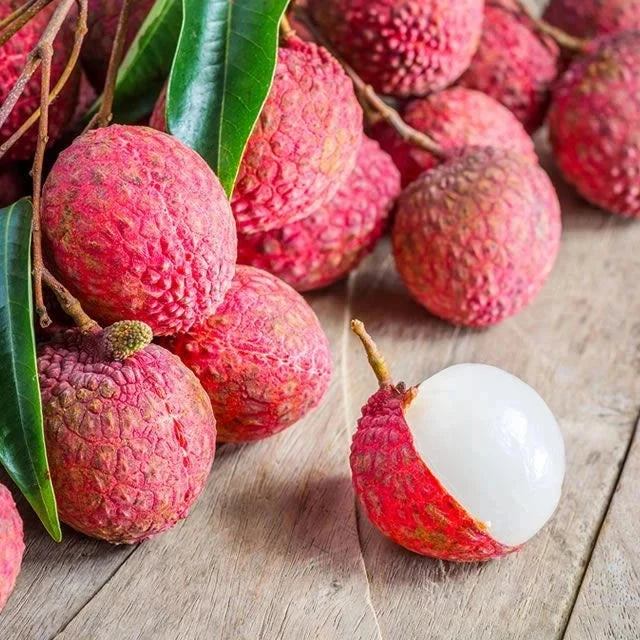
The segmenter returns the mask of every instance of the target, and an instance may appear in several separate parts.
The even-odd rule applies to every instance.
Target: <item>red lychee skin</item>
[[[122,0],[89,0],[88,29],[83,45],[81,57],[83,66],[92,85],[98,92],[102,92],[105,83],[108,65],[122,5]],[[135,0],[130,6],[125,44],[125,52],[129,49],[136,35],[154,3],[154,0]]]
[[[421,459],[414,446],[413,437],[404,417],[405,393],[392,386],[384,386],[372,396],[364,407],[352,443],[350,461],[355,491],[372,523],[386,536],[396,543],[416,553],[446,560],[461,562],[484,561],[517,551],[519,547],[505,546],[492,538],[482,523],[472,518],[466,511],[444,488]]]
[[[0,47],[0,104],[4,103],[9,93],[14,86],[26,63],[27,57],[37,44],[52,14],[54,7],[50,6],[39,13],[5,44]],[[40,105],[41,83],[41,75],[39,69],[27,83],[11,114],[0,130],[0,143],[5,142],[12,134],[16,132]],[[52,103],[49,112],[49,140],[51,144],[60,137],[73,115],[76,105],[79,81],[79,69],[76,69],[56,100]],[[53,56],[51,72],[51,88],[55,86],[68,62],[73,45],[73,20],[67,19],[53,44]],[[38,127],[36,122],[7,153],[1,160],[5,163],[15,160],[30,160],[35,154],[38,136]],[[11,0],[0,3],[0,19],[4,19],[24,3],[19,0]]]
[[[257,440],[276,434],[299,420],[320,402],[329,384],[332,366],[328,341],[314,312],[304,299],[288,285],[269,273],[252,267],[239,265],[232,286],[217,313],[186,335],[179,335],[167,342],[168,346],[198,377],[211,398],[217,421],[219,441],[242,442]]]
[[[467,68],[479,42],[483,17],[484,0],[361,0],[309,0],[309,7],[315,20],[338,51],[363,79],[380,93],[400,97],[419,96],[444,88],[456,80]]]
[[[411,126],[432,138],[446,151],[456,151],[471,146],[484,145],[513,150],[522,154],[537,162],[533,141],[513,114],[506,108],[484,93],[460,87],[454,87],[408,103],[404,111],[404,120]],[[442,161],[434,155],[402,140],[392,128],[384,123],[375,125],[372,133],[380,142],[383,149],[389,153],[401,172],[403,186],[407,186],[425,171],[438,165]]]
[[[172,354],[160,346],[151,345],[123,361],[114,361],[103,352],[98,336],[71,330],[56,336],[38,349],[38,366],[43,405],[46,442],[51,474],[61,519],[78,531],[114,543],[135,543],[151,537],[169,528],[185,517],[202,490],[211,467],[215,450],[215,422],[209,399],[194,375]]]
[[[299,291],[307,291],[325,287],[341,279],[354,269],[373,248],[383,233],[396,198],[400,192],[400,175],[390,157],[382,151],[375,141],[365,138],[359,152],[356,167],[329,204],[322,207],[309,217],[274,230],[247,235],[238,235],[238,262],[261,268],[279,277]]]
[[[4,167],[0,167],[0,208],[5,207],[15,202],[28,193],[28,184],[26,172],[15,166],[9,165]]]
[[[22,559],[25,547],[23,537],[23,524],[10,492],[4,485],[0,485],[0,611],[4,607],[14,587],[18,575],[20,571]]]
[[[595,43],[595,51],[575,60],[555,87],[549,115],[549,128],[554,157],[565,178],[589,201],[602,208],[626,217],[640,217],[640,30],[606,37]]]
[[[393,251],[399,273],[413,297],[432,313],[457,325],[483,327],[495,324],[514,314],[531,302],[549,276],[558,253],[561,230],[560,206],[552,184],[543,170],[523,156],[507,151],[488,148],[477,148],[434,168],[409,186],[399,198],[392,237]]]
[[[579,38],[588,38],[596,36],[616,33],[625,30],[640,30],[640,0],[551,0],[544,14],[544,19],[548,22]]]
[[[306,217],[333,197],[346,177],[353,169],[362,137],[362,111],[356,99],[352,84],[335,59],[323,48],[292,36],[279,50],[274,82],[271,91],[248,143],[240,169],[232,200],[232,207],[239,233],[252,233],[274,229]],[[149,124],[160,130],[166,130],[166,92],[162,92]]]
[[[214,313],[231,283],[235,267],[237,241],[234,222],[227,199],[218,180],[206,163],[193,151],[174,138],[149,128],[114,125],[85,134],[59,156],[45,184],[43,198],[43,225],[50,254],[59,273],[92,317],[107,324],[124,319],[140,320],[150,325],[156,335],[166,335],[189,330],[197,320]]]
[[[469,67],[460,80],[461,85],[484,92],[508,108],[520,121],[528,132],[535,132],[543,122],[549,102],[551,87],[560,70],[560,50],[552,39],[539,33],[532,21],[519,7],[515,0],[487,0],[482,37],[477,51]]]

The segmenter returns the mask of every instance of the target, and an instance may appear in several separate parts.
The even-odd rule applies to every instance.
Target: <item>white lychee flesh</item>
[[[496,367],[479,364],[460,364],[445,369],[419,385],[417,396],[406,410],[405,417],[413,436],[417,452],[448,493],[473,517],[486,525],[489,535],[504,545],[517,546],[527,541],[547,522],[558,504],[565,471],[565,453],[563,439],[558,424],[548,406],[535,390],[518,378]]]

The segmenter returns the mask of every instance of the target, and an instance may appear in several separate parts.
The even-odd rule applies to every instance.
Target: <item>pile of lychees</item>
[[[458,325],[486,328],[528,306],[551,273],[560,246],[561,216],[555,189],[538,162],[530,136],[547,118],[555,157],[564,176],[590,201],[623,216],[640,216],[640,32],[622,29],[640,26],[640,1],[552,0],[547,16],[572,32],[577,45],[566,70],[560,46],[516,0],[308,0],[302,9],[297,35],[284,31],[272,89],[247,146],[231,202],[205,160],[167,132],[164,92],[146,126],[110,126],[87,131],[70,144],[61,142],[103,85],[121,3],[117,0],[90,0],[89,32],[81,63],[51,108],[49,138],[53,163],[42,191],[42,224],[47,265],[96,323],[85,329],[60,327],[40,336],[38,363],[49,461],[61,519],[79,531],[115,543],[137,543],[165,530],[184,517],[205,486],[218,442],[242,443],[271,436],[296,423],[321,401],[332,375],[330,346],[315,314],[300,293],[329,286],[353,271],[389,229],[396,267],[411,296],[433,314]],[[388,536],[420,552],[457,559],[484,559],[514,550],[543,524],[556,504],[564,466],[558,454],[552,499],[540,494],[538,514],[523,533],[510,530],[498,543],[483,529],[483,545],[464,539],[434,547],[432,538],[417,540],[393,500],[369,465],[378,459],[368,449],[386,441],[377,411],[388,411],[406,439],[404,412],[416,395],[381,378],[382,395],[367,408],[364,431],[354,441],[354,478],[372,518]],[[0,486],[0,608],[14,584],[23,552],[22,524],[7,490]],[[0,48],[0,104],[7,96],[52,12],[47,8]],[[38,134],[33,127],[0,162],[0,206],[14,201],[28,190],[24,163],[33,158]],[[39,105],[40,76],[35,74],[0,133],[4,142]],[[56,42],[51,81],[58,80],[71,54],[73,31],[65,26]],[[491,372],[538,408],[558,453],[553,419],[528,390]],[[445,493],[448,534],[469,515]],[[128,44],[153,2],[134,2]],[[0,0],[0,19],[20,5],[16,0]],[[422,510],[425,491],[411,493],[412,508]],[[404,126],[398,126],[389,103],[397,106]],[[413,449],[414,469],[426,469]],[[367,84],[387,102],[372,100]]]

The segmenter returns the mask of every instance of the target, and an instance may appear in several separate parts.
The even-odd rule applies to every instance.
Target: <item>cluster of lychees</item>
[[[390,226],[396,266],[411,295],[431,312],[458,325],[488,327],[517,312],[534,298],[551,272],[561,241],[560,207],[553,186],[537,162],[530,135],[548,117],[555,157],[564,174],[588,200],[625,216],[640,216],[640,97],[640,32],[618,29],[640,26],[640,3],[553,1],[547,16],[579,36],[598,36],[577,46],[582,49],[558,81],[563,62],[556,40],[514,0],[313,0],[307,1],[311,32],[283,36],[272,90],[250,139],[230,204],[215,174],[198,155],[166,132],[165,97],[161,96],[148,126],[111,126],[84,133],[59,154],[44,184],[41,215],[48,266],[97,323],[84,331],[62,328],[39,344],[38,361],[49,463],[61,518],[81,532],[117,543],[133,543],[157,534],[184,517],[204,487],[218,442],[246,442],[272,435],[293,424],[321,401],[331,376],[330,346],[312,309],[299,293],[333,284],[355,268]],[[483,559],[515,549],[522,541],[515,533],[506,540],[412,535],[388,495],[379,500],[375,469],[356,438],[352,459],[357,486],[374,521],[391,537],[421,553],[461,559]],[[89,42],[83,49],[84,79],[78,68],[51,109],[49,139],[55,145],[91,100],[91,87],[103,84],[122,0],[90,0]],[[0,489],[0,607],[13,586],[22,554],[22,526],[9,495]],[[0,48],[0,103],[4,100],[46,25],[50,9],[43,11]],[[11,202],[23,193],[21,163],[34,156],[38,135],[33,128],[6,155],[0,168],[0,204]],[[365,137],[354,77],[399,102],[406,127],[393,126],[384,107]],[[40,79],[34,75],[0,134],[5,141],[40,104]],[[59,79],[71,53],[71,27],[57,39],[51,81]],[[454,531],[464,510],[444,509],[436,526]],[[147,0],[134,4],[129,42],[152,4]],[[392,391],[393,412],[404,429],[404,400]],[[531,536],[551,513],[546,503],[526,531]],[[347,72],[329,50],[310,40],[321,38],[349,65]],[[19,5],[13,0],[0,0],[0,19]],[[369,413],[384,412],[385,390]],[[412,448],[412,464],[423,471],[422,457]],[[373,439],[361,434],[365,449]],[[371,108],[366,90],[360,97]]]

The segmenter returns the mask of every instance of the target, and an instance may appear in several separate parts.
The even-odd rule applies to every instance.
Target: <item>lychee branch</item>
[[[72,319],[77,327],[84,332],[88,332],[99,327],[98,323],[88,316],[84,311],[79,301],[50,273],[46,267],[43,267],[41,273],[42,281],[52,290],[64,312]]]
[[[560,46],[571,51],[584,52],[590,41],[574,37],[562,30],[548,23],[544,20],[538,17],[530,7],[520,0],[516,0],[518,5],[522,11],[534,24],[538,31],[549,36]]]
[[[0,35],[0,46],[2,46],[30,20],[45,7],[54,0],[30,0],[0,22],[0,29],[2,32]]]
[[[282,17],[280,25],[280,29],[283,39],[288,39],[295,35],[295,30],[291,26],[286,14]]]
[[[440,159],[445,160],[450,156],[441,146],[428,136],[412,127],[405,122],[398,111],[387,104],[381,99],[370,85],[366,84],[353,68],[348,64],[332,46],[305,10],[297,5],[294,9],[296,17],[308,28],[316,40],[336,58],[352,81],[366,114],[370,116],[372,110],[381,119],[389,123],[403,140],[428,152]]]

